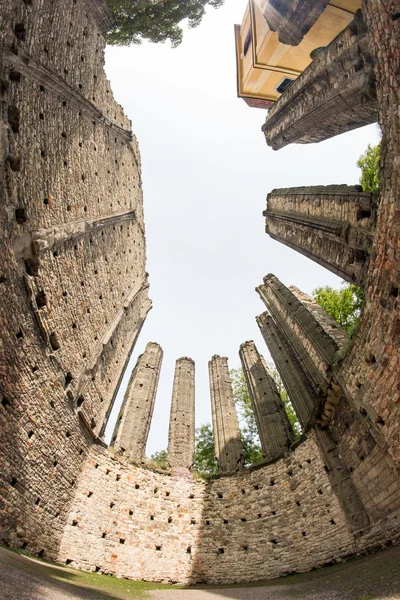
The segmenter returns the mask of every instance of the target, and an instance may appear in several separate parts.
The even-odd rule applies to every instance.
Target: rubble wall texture
[[[366,289],[367,297],[359,332],[337,376],[348,400],[342,397],[329,426],[332,454],[325,458],[312,433],[283,460],[205,482],[179,472],[174,475],[139,469],[101,446],[99,439],[125,365],[150,306],[144,262],[144,234],[138,150],[128,122],[112,98],[104,76],[102,28],[107,19],[101,0],[13,2],[0,8],[1,47],[0,128],[1,223],[0,314],[1,341],[0,352],[0,512],[2,541],[76,566],[134,578],[183,582],[204,581],[222,583],[260,579],[312,568],[399,538],[399,349],[400,323],[398,314],[399,264],[399,92],[397,77],[400,67],[398,1],[364,0],[369,45],[374,60],[382,130],[381,189],[374,250],[370,260]],[[350,474],[367,519],[360,524],[363,535],[353,536],[354,527],[339,501],[341,479],[334,480],[329,470],[342,469],[338,456]],[[345,130],[343,123],[330,111],[323,132],[311,133],[307,142]],[[358,91],[356,125],[370,121],[374,99],[360,107]],[[356,60],[363,43],[346,38],[340,60],[348,60],[352,41]],[[314,350],[313,358],[322,376],[327,360]],[[356,87],[367,71],[353,77],[355,66],[351,60],[348,72]],[[332,89],[341,89],[339,75],[328,83]],[[319,98],[314,86],[303,98]],[[327,100],[327,86],[321,86],[321,102]],[[313,115],[314,121],[323,123],[318,116],[319,105]],[[229,383],[227,365],[221,380]],[[289,324],[290,309],[281,321]],[[301,327],[294,333],[301,339]]]
[[[300,388],[295,386],[294,372],[303,374],[302,380],[309,377],[309,364],[317,364],[318,355],[325,358],[326,389],[320,391],[328,396],[324,404],[316,402],[314,414],[309,422],[305,424],[302,409],[299,416],[304,426],[322,422],[327,431],[319,431],[317,438],[334,489],[353,529],[364,529],[370,520],[376,521],[384,518],[392,512],[400,508],[400,478],[392,459],[385,452],[385,443],[377,424],[372,423],[365,410],[359,413],[351,398],[347,399],[338,385],[332,370],[337,348],[341,348],[345,341],[345,332],[314,300],[294,287],[286,288],[275,276],[265,276],[262,295],[267,305],[279,320],[279,325],[270,322],[273,318],[260,316],[259,321],[264,335],[273,357],[277,356],[276,366],[284,381],[295,408],[299,406],[298,394],[303,399]],[[290,353],[286,351],[287,359],[283,358],[284,349],[277,350],[277,345],[282,347],[282,333],[279,327],[284,327],[287,335],[287,346],[303,348],[303,353],[297,352],[295,360],[291,362]]]
[[[145,352],[140,356],[132,372],[124,397],[113,433],[111,444],[116,447],[122,452],[126,452],[132,460],[140,461],[145,458],[146,448],[155,402],[163,355],[163,350],[157,343],[149,342],[146,346]]]
[[[206,482],[179,474],[172,476],[137,468],[102,448],[93,447],[80,477],[69,519],[62,542],[58,560],[72,566],[131,578],[184,583],[204,582],[225,583],[257,580],[274,577],[290,572],[307,570],[369,547],[386,538],[380,525],[366,530],[364,536],[355,538],[350,530],[344,513],[332,488],[316,443],[312,435],[287,457],[260,468]]]
[[[332,185],[294,188],[273,190],[267,197],[267,209],[263,213],[266,218],[266,232],[273,238],[298,251],[348,281],[364,287],[366,281],[366,277],[376,224],[377,202],[377,195],[361,191],[360,186]]]
[[[303,427],[307,427],[315,411],[318,401],[318,395],[307,375],[302,363],[284,332],[279,321],[275,321],[267,311],[256,317],[257,323],[285,387],[298,418]]]
[[[331,439],[336,443],[339,454],[351,476],[352,481],[363,504],[372,522],[381,520],[400,509],[400,480],[398,471],[393,460],[386,450],[384,440],[378,429],[378,426],[372,423],[365,411],[361,413],[354,408],[349,401],[342,397],[338,406],[335,411],[328,429]],[[386,531],[390,537],[390,528]]]
[[[378,118],[378,106],[375,85],[375,77],[363,21],[356,12],[356,19],[326,47],[291,85],[269,111],[265,123],[262,128],[268,145],[277,150],[291,143],[303,143],[318,142],[361,126],[376,122]]]
[[[288,452],[294,437],[293,432],[276,384],[263,357],[258,352],[254,342],[250,341],[241,344],[239,352],[243,371],[250,397],[253,411],[261,444],[263,454],[266,460],[272,460]]]
[[[312,304],[316,304],[313,299],[299,291],[289,289],[273,275],[269,274],[264,279],[264,284],[256,289],[275,321],[278,321],[295,351],[316,390],[323,389],[329,377],[328,373],[330,366],[334,361],[337,353],[344,341],[344,336],[331,335],[333,331],[339,331],[339,327],[335,321],[326,314],[325,321],[316,318],[315,314],[307,308]]]
[[[376,0],[366,0],[363,4],[368,32],[368,39],[375,65],[379,107],[379,122],[382,129],[380,185],[380,198],[374,249],[374,258],[370,261],[367,286],[367,300],[363,312],[359,332],[339,373],[339,381],[360,411],[366,412],[368,417],[379,430],[384,441],[383,448],[392,458],[395,464],[400,468],[400,390],[399,386],[400,344],[399,292],[400,282],[400,251],[399,247],[400,205],[399,200],[400,178],[398,159],[400,152],[400,123],[398,109],[400,102],[400,91],[394,76],[400,68],[399,30],[400,26],[398,1],[390,1],[383,3]]]
[[[209,374],[213,430],[215,449],[215,455],[222,471],[227,472],[236,470],[241,464],[243,453],[240,437],[239,424],[233,394],[232,382],[230,376],[227,358],[214,355],[208,365]]]
[[[1,323],[0,370],[1,401],[0,410],[0,491],[1,540],[49,556],[55,556],[77,477],[90,445],[103,432],[119,381],[150,306],[145,261],[145,245],[139,151],[128,120],[114,100],[104,73],[104,40],[102,30],[108,14],[102,0],[13,2],[1,3],[0,16],[2,35],[1,69],[0,202],[1,219],[0,318]]]
[[[176,361],[170,416],[168,447],[168,463],[171,468],[183,468],[190,469],[193,464],[195,445],[195,365],[193,360],[186,357],[182,357]]]

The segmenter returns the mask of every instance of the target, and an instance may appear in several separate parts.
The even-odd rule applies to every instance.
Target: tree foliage
[[[210,423],[201,425],[198,429],[196,427],[194,463],[193,470],[203,476],[209,476],[218,473],[218,466],[215,455],[214,439],[212,427]]]
[[[358,158],[357,165],[361,170],[360,184],[362,185],[364,191],[369,192],[377,192],[379,189],[379,177],[380,149],[380,144],[374,146],[368,145],[367,150]]]
[[[182,42],[183,33],[180,23],[187,18],[188,27],[193,28],[199,25],[205,13],[207,5],[217,8],[223,4],[224,0],[106,0],[115,21],[115,25],[108,34],[108,44],[122,46],[141,43],[143,39],[156,43],[170,40],[173,47],[177,46]]]
[[[168,458],[166,450],[162,450],[156,452],[150,456],[150,462],[151,462],[158,467],[162,469],[166,469],[167,467],[167,458]]]
[[[354,284],[343,282],[340,289],[335,289],[329,286],[319,287],[313,291],[313,296],[317,303],[345,329],[350,335],[359,322],[359,318],[364,299],[363,290]]]
[[[239,421],[240,430],[243,452],[244,465],[247,466],[258,464],[264,460],[262,452],[255,419],[247,386],[242,369],[231,369],[230,374],[232,382],[233,394]]]

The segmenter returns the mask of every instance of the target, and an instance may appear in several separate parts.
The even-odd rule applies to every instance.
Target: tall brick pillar
[[[332,379],[332,367],[346,339],[346,332],[312,298],[295,287],[287,288],[274,275],[270,274],[264,278],[264,284],[256,289],[270,312],[270,317],[266,314],[259,316],[257,320],[267,344],[272,354],[287,390],[302,424],[306,426],[320,399],[328,398],[327,412],[324,411],[323,422],[330,416],[340,397],[340,390]]]
[[[318,396],[310,382],[302,365],[279,323],[274,321],[273,317],[268,312],[264,312],[256,318],[259,327],[294,408],[298,418],[303,428],[306,427],[310,420],[318,403]]]
[[[245,378],[247,385],[261,443],[263,454],[268,461],[276,458],[288,450],[293,440],[293,432],[286,412],[275,382],[263,357],[259,354],[253,340],[241,344],[239,353]]]
[[[378,107],[376,94],[375,75],[366,32],[361,15],[361,11],[357,11],[354,21],[327,46],[291,85],[268,112],[266,121],[262,128],[268,145],[277,150],[291,143],[310,143],[322,141],[334,136],[378,121]],[[301,12],[307,13],[303,3],[299,3]]]
[[[168,463],[171,468],[191,468],[193,464],[195,443],[195,363],[191,358],[183,357],[176,361],[171,407],[169,431],[168,454]]]
[[[163,356],[163,351],[159,344],[150,341],[146,346],[145,352],[140,356],[132,372],[112,438],[112,445],[125,451],[136,461],[142,461],[145,456],[146,445],[151,423]]]
[[[346,339],[345,331],[312,298],[295,287],[287,288],[274,274],[268,274],[264,279],[264,283],[256,289],[271,315],[279,324],[292,346],[316,391],[323,389],[330,377],[331,366],[335,360]]]
[[[274,239],[294,249],[348,281],[361,286],[365,285],[368,267],[376,225],[378,199],[376,194],[362,192],[361,186],[333,185],[280,189],[274,189],[267,197],[267,208],[263,213],[266,218],[266,232]]]
[[[219,465],[223,472],[235,471],[242,464],[243,451],[240,436],[239,425],[233,395],[232,383],[230,377],[227,358],[214,355],[208,364],[209,368],[210,390],[211,397],[212,417],[216,457]]]

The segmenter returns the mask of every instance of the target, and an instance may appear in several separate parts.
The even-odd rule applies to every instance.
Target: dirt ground
[[[245,586],[230,586],[220,587],[204,586],[186,589],[118,579],[109,576],[82,572],[47,563],[0,548],[0,600],[127,600],[137,598],[145,600],[311,600],[319,599],[330,600],[400,600],[400,547],[395,547],[371,555],[303,574]]]

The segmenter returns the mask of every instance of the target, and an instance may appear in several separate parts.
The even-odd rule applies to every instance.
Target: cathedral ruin
[[[279,394],[261,352],[250,340],[238,349],[260,436],[264,464],[245,469],[227,358],[215,355],[208,362],[214,438],[221,473],[207,481],[193,476],[195,385],[195,364],[189,356],[176,360],[169,432],[167,472],[147,467],[144,458],[163,356],[161,345],[150,341],[132,373],[109,448],[102,439],[116,394],[151,304],[146,266],[146,247],[139,150],[130,122],[114,99],[104,72],[105,34],[113,22],[105,0],[11,0],[0,7],[1,148],[0,385],[0,542],[73,567],[130,578],[181,583],[225,583],[254,581],[307,570],[400,540],[400,354],[399,277],[400,101],[400,16],[398,0],[364,0],[349,25],[323,50],[269,110],[261,134],[276,151],[290,143],[315,143],[369,123],[379,122],[383,133],[379,194],[364,192],[360,186],[322,186],[271,190],[264,215],[267,234],[364,289],[366,299],[358,331],[349,344],[341,327],[309,296],[268,273],[256,289],[265,308],[256,320],[301,424],[303,436],[296,442]],[[276,30],[284,43],[296,45],[313,24],[298,18],[296,0],[267,0],[264,11],[280,10]],[[328,0],[314,2],[321,12]]]

